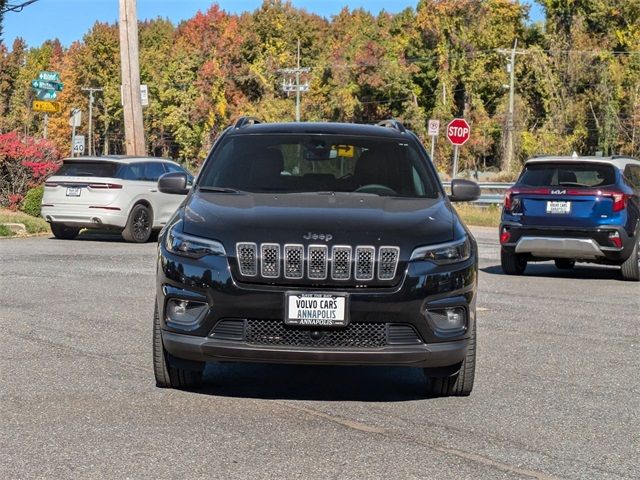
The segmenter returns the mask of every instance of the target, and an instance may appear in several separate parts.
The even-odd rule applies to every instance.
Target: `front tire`
[[[80,232],[80,228],[66,227],[65,225],[57,223],[51,223],[50,225],[53,235],[58,239],[71,240],[76,238]]]
[[[640,230],[636,235],[636,239],[634,248],[630,256],[621,266],[622,277],[626,280],[631,281],[640,281]]]
[[[555,265],[557,269],[564,270],[572,270],[575,266],[575,261],[566,259],[556,259],[555,261]]]
[[[148,241],[152,232],[153,219],[151,210],[146,206],[142,204],[136,204],[130,212],[125,228],[121,234],[125,241],[135,243],[144,243]]]
[[[179,367],[164,348],[162,340],[160,321],[158,312],[157,303],[154,311],[153,332],[153,365],[155,378],[157,387],[162,388],[184,389],[198,387],[201,383],[205,364],[204,363],[181,360]]]
[[[462,363],[459,371],[453,375],[442,377],[435,377],[429,376],[429,372],[425,368],[425,374],[428,380],[428,389],[430,394],[434,396],[469,396],[473,389],[475,373],[476,353],[476,329],[474,320],[465,358]]]
[[[526,269],[527,265],[527,260],[521,255],[514,253],[509,252],[502,248],[501,251],[501,266],[504,273],[508,275],[520,275],[524,273]]]

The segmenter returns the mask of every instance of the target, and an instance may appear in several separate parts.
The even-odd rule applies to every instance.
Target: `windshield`
[[[616,180],[614,167],[606,164],[588,163],[541,163],[528,165],[519,179],[518,184],[535,187],[550,186],[588,187],[588,188],[604,186],[615,184]]]
[[[438,196],[437,183],[424,158],[411,143],[386,138],[307,134],[248,134],[228,136],[215,150],[207,163],[198,182],[199,188],[238,190],[255,193],[280,193],[353,192],[385,196],[434,198]]]
[[[119,164],[114,162],[77,161],[71,160],[65,160],[62,166],[55,174],[55,176],[82,177],[103,177],[114,178],[119,167]]]

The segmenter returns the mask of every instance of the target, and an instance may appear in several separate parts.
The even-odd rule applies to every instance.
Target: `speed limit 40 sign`
[[[73,153],[76,154],[81,155],[84,153],[85,149],[85,136],[83,135],[76,135],[74,138]]]

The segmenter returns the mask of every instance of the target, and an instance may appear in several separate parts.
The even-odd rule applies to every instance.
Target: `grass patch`
[[[2,224],[0,224],[0,237],[8,237],[13,236],[13,231],[6,226]]]
[[[8,210],[0,209],[0,236],[13,236],[13,232],[3,224],[6,223],[19,223],[24,224],[28,234],[32,234],[45,233],[50,232],[49,224],[43,219],[39,217],[33,217],[21,212],[15,212]],[[8,233],[2,233],[8,231]]]
[[[465,203],[453,204],[466,225],[475,226],[498,227],[500,222],[502,206],[492,205],[485,207],[479,207],[472,204]]]

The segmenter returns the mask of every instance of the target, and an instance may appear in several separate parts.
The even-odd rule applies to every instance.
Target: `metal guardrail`
[[[505,191],[514,185],[513,183],[483,182],[477,182],[481,190],[481,198],[474,202],[472,202],[478,205],[498,205],[503,203]],[[445,189],[450,190],[451,182],[442,182]]]

